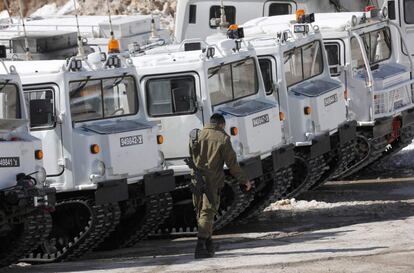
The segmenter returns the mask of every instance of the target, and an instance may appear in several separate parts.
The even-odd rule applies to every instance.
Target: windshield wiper
[[[212,77],[218,73],[221,69],[223,65],[223,64],[224,63],[220,64],[220,66],[216,68],[213,72],[210,72],[212,73],[208,75],[208,79],[212,78]]]
[[[244,64],[245,62],[246,64],[246,62],[249,58],[246,59],[241,61],[235,64],[234,67],[237,67]]]
[[[0,92],[5,88],[10,81],[11,80],[7,79],[4,84],[0,87]]]
[[[285,60],[284,59],[284,64],[285,64],[291,59],[293,55],[293,51],[288,53],[287,52],[287,56]]]
[[[127,75],[126,71],[121,77],[116,78],[116,79],[112,85],[113,89],[114,88],[120,84],[125,78]]]
[[[88,76],[85,80],[80,81],[80,83],[78,87],[71,92],[70,91],[70,95],[72,98],[74,94],[76,94],[86,86],[89,81],[91,77],[92,76]]]

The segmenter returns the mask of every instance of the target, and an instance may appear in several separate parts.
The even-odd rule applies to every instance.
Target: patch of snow
[[[71,0],[69,0],[65,5],[58,10],[57,15],[65,15],[70,13],[74,11],[75,11],[74,2]],[[77,8],[79,6],[78,1],[76,1]]]
[[[31,17],[39,17],[52,16],[57,14],[58,10],[56,3],[51,3],[53,4],[47,4],[43,6],[31,14]]]
[[[0,20],[3,19],[8,19],[9,18],[9,14],[7,10],[4,10],[0,12]]]

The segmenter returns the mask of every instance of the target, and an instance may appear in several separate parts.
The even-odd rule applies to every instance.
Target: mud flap
[[[247,176],[248,179],[251,180],[262,176],[263,174],[262,163],[260,157],[254,157],[256,158],[251,158],[244,161],[240,162],[240,165],[243,170]]]
[[[293,164],[295,159],[294,154],[294,145],[286,145],[272,152],[273,166],[273,168],[275,171],[289,166]]]
[[[373,128],[373,137],[374,139],[385,136],[392,133],[392,126],[393,118],[384,118],[376,120],[375,125]]]
[[[98,205],[109,203],[113,203],[129,199],[127,179],[122,179],[120,180],[113,180],[97,183],[98,188],[95,192],[95,204]]]
[[[149,174],[144,175],[144,184],[145,194],[146,196],[163,193],[170,192],[174,190],[175,189],[175,185],[174,172],[171,170],[164,170],[166,171],[161,171]]]
[[[406,127],[408,125],[412,123],[414,123],[414,109],[409,109],[407,110],[402,112],[402,127]]]
[[[351,121],[343,124],[338,128],[339,140],[340,147],[341,146],[343,146],[348,142],[356,138],[356,132],[357,122],[355,121]]]
[[[325,133],[325,134],[317,136],[312,140],[312,145],[310,149],[311,150],[310,154],[311,158],[315,158],[316,157],[324,154],[329,152],[331,149],[330,138],[329,133]]]

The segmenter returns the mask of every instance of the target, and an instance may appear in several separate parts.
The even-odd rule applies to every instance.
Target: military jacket
[[[197,148],[190,147],[194,162],[197,167],[202,173],[205,178],[208,185],[212,187],[215,183],[219,187],[223,187],[225,178],[224,169],[224,164],[226,164],[231,174],[242,184],[244,184],[248,181],[246,176],[238,163],[236,154],[231,144],[229,135],[227,135],[225,131],[211,124],[207,124],[201,131],[198,136],[198,143]]]

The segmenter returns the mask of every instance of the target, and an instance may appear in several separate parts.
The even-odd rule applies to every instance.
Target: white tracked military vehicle
[[[30,122],[32,133],[41,139],[45,147],[44,163],[48,175],[47,183],[57,189],[56,210],[53,214],[53,228],[47,241],[24,260],[32,262],[50,262],[71,259],[79,256],[101,244],[102,248],[133,244],[147,235],[168,217],[172,206],[171,196],[168,192],[174,188],[173,172],[163,169],[163,157],[157,145],[157,127],[145,119],[142,102],[139,98],[136,71],[132,66],[131,60],[110,53],[105,60],[101,60],[102,54],[95,53],[86,57],[73,57],[67,60],[39,61],[15,61],[10,63],[17,67],[23,83],[25,98],[30,110]]]
[[[343,84],[331,78],[327,58],[323,46],[322,35],[311,25],[312,15],[299,14],[257,18],[246,23],[243,26],[246,38],[255,47],[259,60],[268,96],[274,98],[280,102],[282,112],[286,113],[286,128],[285,132],[295,145],[296,162],[294,170],[295,178],[290,191],[290,195],[295,195],[323,182],[342,171],[353,160],[352,149],[356,134],[356,123],[347,119]]]
[[[315,24],[319,26],[329,58],[332,75],[338,77],[345,85],[348,96],[348,109],[350,117],[358,122],[358,139],[356,149],[357,159],[343,175],[349,175],[356,172],[395,149],[398,150],[410,143],[414,135],[414,102],[412,86],[414,82],[412,77],[413,61],[409,58],[409,65],[404,64],[399,57],[398,47],[399,43],[410,52],[405,38],[397,24],[393,24],[386,17],[388,12],[384,9],[361,13],[315,14]]]
[[[175,28],[175,38],[179,43],[185,39],[195,38],[204,39],[209,35],[214,33],[222,26],[227,27],[232,24],[241,24],[258,17],[276,16],[280,15],[293,14],[300,9],[304,9],[308,12],[326,12],[349,11],[361,11],[371,1],[367,0],[360,1],[338,0],[226,0],[222,1],[216,0],[177,0],[177,6]],[[224,18],[222,12],[222,11],[224,11]]]
[[[0,248],[0,267],[7,266],[33,250],[46,238],[52,227],[51,218],[49,211],[53,209],[55,194],[54,189],[45,186],[46,173],[42,163],[43,153],[40,140],[30,135],[27,116],[20,79],[12,65],[9,69],[1,60],[0,73],[0,238],[2,242]]]
[[[177,189],[173,194],[175,207],[173,216],[166,230],[171,231],[187,231],[196,226],[195,218],[188,215],[194,215],[192,206],[191,197],[188,187],[190,171],[183,159],[189,156],[189,132],[195,128],[202,128],[213,113],[218,112],[223,114],[226,120],[226,127],[239,161],[251,180],[255,180],[256,188],[254,193],[244,194],[235,179],[228,174],[222,196],[221,205],[215,225],[216,229],[223,227],[242,213],[248,218],[259,213],[271,202],[280,198],[290,183],[291,175],[290,166],[293,162],[293,150],[282,134],[282,123],[279,118],[279,107],[276,102],[266,98],[255,51],[239,37],[228,38],[221,33],[215,36],[209,37],[210,41],[193,40],[185,41],[180,44],[157,48],[143,52],[135,52],[132,58],[140,77],[141,91],[146,102],[146,110],[150,120],[158,122],[161,134],[167,138],[160,148],[164,153],[168,167],[174,170]],[[231,33],[236,34],[237,29]]]

